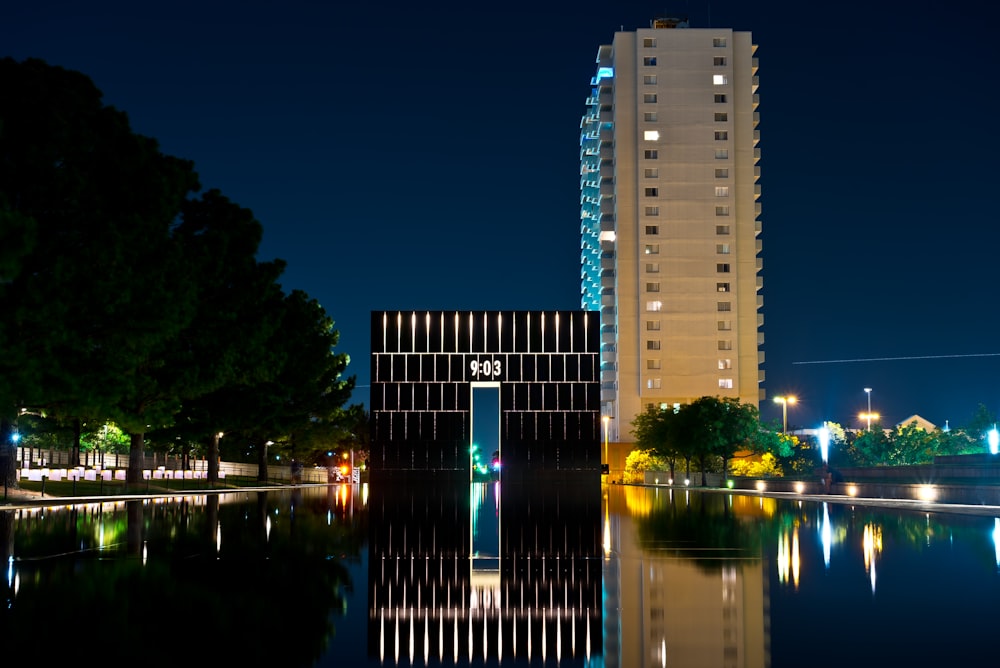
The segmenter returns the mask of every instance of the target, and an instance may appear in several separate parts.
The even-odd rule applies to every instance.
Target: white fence
[[[107,453],[95,458],[95,453],[81,453],[81,465],[76,467],[70,466],[70,451],[17,448],[16,460],[20,463],[17,474],[24,480],[41,480],[43,475],[49,480],[86,480],[124,480],[130,456]],[[145,457],[143,472],[145,479],[194,480],[207,478],[208,461],[204,459],[190,459],[185,469],[180,457],[169,457],[154,453]],[[221,461],[219,465],[219,480],[229,477],[256,479],[258,472],[258,464]],[[299,474],[300,482],[323,483],[329,482],[326,468],[303,467]],[[292,481],[292,467],[268,464],[268,481],[288,483]]]

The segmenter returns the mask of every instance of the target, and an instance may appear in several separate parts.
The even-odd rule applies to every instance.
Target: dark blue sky
[[[932,6],[898,0],[830,3],[721,1],[660,3],[579,1],[482,3],[240,2],[35,2],[0,6],[0,56],[33,57],[87,74],[104,93],[106,102],[127,112],[135,131],[157,138],[165,152],[194,161],[204,188],[216,187],[257,216],[265,230],[260,258],[282,257],[289,263],[282,285],[302,289],[321,302],[342,334],[338,351],[348,353],[360,386],[369,383],[369,312],[378,309],[571,309],[579,307],[579,125],[598,47],[620,29],[647,27],[654,15],[688,15],[694,27],[718,26],[751,31],[759,47],[766,389],[769,395],[795,393],[800,404],[789,408],[789,426],[811,426],[825,418],[855,427],[871,386],[873,407],[891,424],[917,413],[939,425],[966,423],[979,402],[1000,413],[1000,354],[996,256],[1000,230],[996,204],[998,15],[992,4],[962,0]],[[780,405],[761,403],[762,418],[781,420]],[[367,387],[359,387],[355,400],[367,402]]]

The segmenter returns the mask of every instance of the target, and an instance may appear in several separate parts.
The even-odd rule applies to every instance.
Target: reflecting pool
[[[0,542],[6,603],[0,623],[0,639],[42,662],[61,655],[81,664],[137,660],[152,666],[214,661],[291,666],[724,666],[743,667],[961,665],[986,656],[1000,596],[1000,520],[985,507],[974,513],[901,510],[855,504],[674,488],[559,484],[515,485],[487,482],[468,485],[342,485],[60,506],[0,508]]]

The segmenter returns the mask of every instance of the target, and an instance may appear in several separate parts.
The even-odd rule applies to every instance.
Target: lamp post
[[[798,399],[794,396],[774,396],[774,402],[782,404],[782,414],[783,418],[782,422],[783,426],[782,432],[783,434],[787,432],[787,406],[790,404],[795,404]]]
[[[609,450],[608,452],[609,445],[609,430],[610,416],[604,415],[602,418],[604,429],[604,443],[605,447],[604,458],[604,463],[608,466],[608,470],[610,473]]]
[[[864,390],[867,396],[867,410],[868,422],[867,429],[870,433],[871,429],[871,419],[872,415],[871,406],[871,396],[872,388],[866,387]]]

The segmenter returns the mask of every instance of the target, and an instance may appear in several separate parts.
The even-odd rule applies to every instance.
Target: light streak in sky
[[[850,363],[865,362],[892,361],[960,358],[999,357],[1000,353],[974,353],[972,354],[958,354],[911,356],[886,357],[866,358],[840,359],[824,360],[802,361],[791,362],[794,365],[819,364]]]

